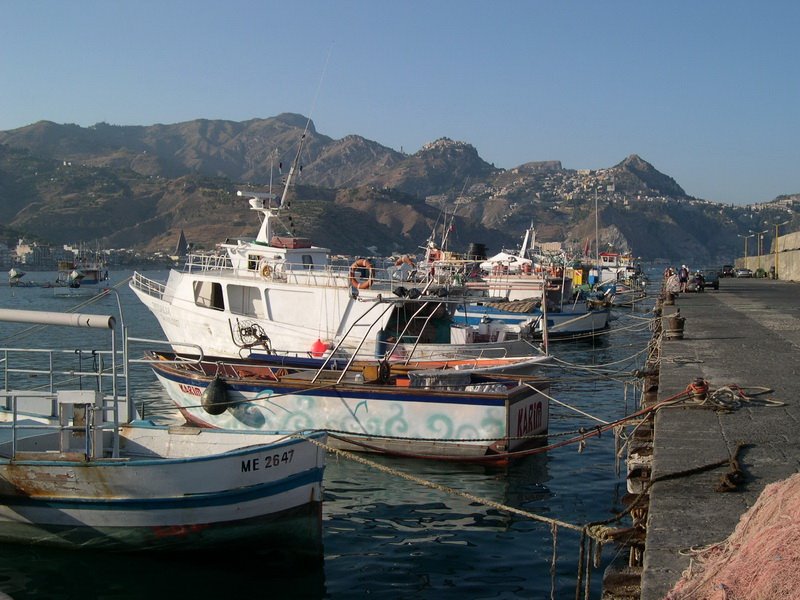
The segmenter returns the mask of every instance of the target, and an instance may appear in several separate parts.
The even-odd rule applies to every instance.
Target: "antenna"
[[[297,152],[290,168],[284,188],[280,203],[279,208],[283,208],[286,204],[286,200],[291,180],[294,173],[298,166],[303,146],[309,126],[312,121],[312,117],[324,77],[327,70],[332,48],[332,44],[329,48],[325,64],[320,79],[303,133],[301,137]]]
[[[452,229],[457,211],[469,183],[469,177],[467,177],[462,188],[461,194],[455,200],[452,214],[449,223],[447,221],[447,217],[446,206],[443,212],[443,229],[441,249],[445,250],[448,236]]]

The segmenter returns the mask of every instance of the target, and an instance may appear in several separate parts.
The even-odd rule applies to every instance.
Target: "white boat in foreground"
[[[97,366],[89,370],[61,369],[55,365],[66,356],[53,349],[2,349],[5,386],[0,422],[0,541],[79,548],[98,548],[131,551],[154,550],[193,550],[230,544],[239,547],[248,544],[294,556],[321,556],[321,496],[324,456],[325,433],[288,434],[272,431],[230,432],[183,426],[161,426],[135,419],[133,401],[122,393],[127,387],[127,352],[123,352],[123,367],[118,364],[114,317],[104,316],[0,310],[0,320],[110,330],[111,351],[97,353]],[[48,372],[50,385],[44,390],[9,386],[9,381],[21,381]],[[83,389],[64,388],[66,378],[81,380]],[[39,370],[36,356],[51,364],[48,371]]]

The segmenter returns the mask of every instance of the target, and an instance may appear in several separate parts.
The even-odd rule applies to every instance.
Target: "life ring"
[[[269,264],[265,264],[261,267],[260,272],[261,276],[265,278],[270,278],[270,277],[272,273],[272,269]]]
[[[416,266],[412,259],[407,255],[403,255],[403,256],[397,259],[394,266],[398,267],[402,265],[402,264],[406,264],[412,267],[413,269]]]
[[[371,262],[367,259],[361,258],[351,264],[349,272],[349,279],[351,286],[360,289],[366,289],[370,288],[373,282],[374,274],[374,268]],[[361,271],[363,269],[367,269],[367,277],[360,280],[356,277],[357,271]]]

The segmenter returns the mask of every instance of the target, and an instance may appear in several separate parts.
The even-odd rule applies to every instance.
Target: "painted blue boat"
[[[173,353],[151,352],[153,370],[175,404],[189,422],[201,426],[243,431],[304,428],[329,430],[331,445],[355,451],[371,451],[439,459],[453,458],[464,459],[498,455],[541,442],[548,429],[548,381],[534,376],[515,375],[458,368],[404,369],[398,372],[391,364],[352,366],[346,370],[287,368],[255,360],[213,359],[179,361]]]

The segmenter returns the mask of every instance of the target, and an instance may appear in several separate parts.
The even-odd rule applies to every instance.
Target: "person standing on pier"
[[[686,292],[688,283],[689,273],[687,266],[684,264],[680,269],[678,274],[680,286],[680,292]]]

